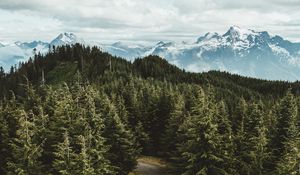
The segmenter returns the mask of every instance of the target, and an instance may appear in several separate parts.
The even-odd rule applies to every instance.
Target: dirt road
[[[135,171],[137,174],[146,175],[166,175],[166,173],[163,167],[156,165],[146,162],[142,161],[138,161],[138,163],[137,167]]]

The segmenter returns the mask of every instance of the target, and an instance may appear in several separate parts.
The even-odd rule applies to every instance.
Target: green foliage
[[[0,174],[76,174],[127,175],[136,165],[136,158],[141,154],[161,156],[169,160],[173,166],[174,174],[196,175],[205,174],[215,175],[236,174],[260,175],[265,174],[298,174],[300,152],[299,132],[300,128],[298,108],[300,104],[299,92],[300,82],[291,83],[279,81],[270,81],[247,78],[222,72],[213,71],[205,73],[190,73],[180,69],[157,56],[151,56],[141,59],[137,59],[132,63],[105,53],[96,47],[86,47],[79,44],[69,46],[54,47],[47,55],[38,55],[6,74],[0,67]],[[46,82],[42,82],[42,72],[45,73]]]
[[[105,95],[99,100],[99,110],[101,110],[104,116],[104,122],[105,126],[104,131],[104,137],[107,138],[107,142],[111,145],[108,151],[108,158],[115,167],[117,174],[122,174],[126,175],[136,166],[137,150],[135,144],[134,136],[132,134],[130,130],[128,130],[119,117],[115,107],[108,99]]]
[[[282,153],[282,151],[284,148],[284,142],[286,142],[290,135],[296,134],[292,132],[297,132],[296,128],[290,128],[293,127],[297,127],[297,116],[298,111],[296,101],[291,91],[288,91],[285,97],[281,100],[278,109],[277,114],[278,126],[277,124],[278,138],[277,136],[278,143],[277,147],[278,151]]]
[[[35,127],[35,123],[30,120],[27,114],[24,110],[21,109],[14,111],[16,119],[18,116],[18,128],[16,131],[16,137],[11,141],[10,146],[12,152],[12,156],[10,160],[9,159],[7,163],[8,169],[8,174],[22,174],[26,175],[37,174],[41,174],[41,163],[39,159],[41,155],[43,142],[38,144],[33,138],[35,137],[36,131]]]
[[[298,110],[294,96],[292,95],[290,91],[288,91],[286,95],[283,99],[280,104],[280,108],[279,115],[280,119],[278,125],[278,126],[283,128],[279,128],[283,135],[280,137],[282,142],[281,143],[283,151],[281,153],[281,157],[278,162],[277,166],[277,170],[278,174],[299,174],[300,160],[300,150],[299,152],[300,144],[299,130],[297,118],[298,114]],[[282,124],[284,125],[280,125],[283,120],[286,122]]]
[[[186,138],[186,142],[181,145],[178,148],[183,158],[186,162],[184,166],[183,174],[197,174],[201,175],[212,174],[220,174],[225,173],[224,167],[219,166],[224,160],[221,154],[221,136],[218,132],[218,125],[215,118],[216,117],[213,105],[208,97],[204,93],[202,89],[198,89],[195,96],[190,114],[185,122],[183,129],[184,131],[184,137]]]
[[[76,163],[75,158],[76,160],[76,155],[71,146],[70,140],[69,137],[68,132],[66,131],[63,136],[63,142],[56,145],[56,149],[54,153],[54,154],[56,158],[53,163],[53,165],[55,169],[59,174],[66,175],[70,175],[75,174],[76,170]]]
[[[165,132],[162,138],[162,142],[164,146],[163,151],[165,155],[164,156],[171,158],[177,155],[176,145],[179,141],[179,131],[180,125],[184,122],[185,118],[185,114],[184,107],[185,106],[183,97],[180,95],[173,97],[172,100],[173,106],[171,109],[170,116],[167,122]]]
[[[248,157],[250,161],[250,171],[249,169],[250,174],[257,174],[261,175],[265,174],[265,164],[268,160],[270,155],[269,154],[267,146],[269,139],[268,141],[267,134],[267,129],[264,122],[263,117],[264,115],[262,110],[263,106],[260,105],[262,104],[252,104],[249,108],[249,112],[248,110],[249,115],[249,119],[248,123],[250,123],[247,128],[246,131],[246,136],[249,140],[248,148],[249,150]]]

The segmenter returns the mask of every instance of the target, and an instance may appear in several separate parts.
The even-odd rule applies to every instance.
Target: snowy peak
[[[19,42],[15,42],[15,44],[19,47],[23,49],[27,49],[40,48],[47,48],[49,45],[50,44],[45,42],[39,41],[33,41],[31,42],[23,42],[25,43]]]
[[[224,37],[229,36],[233,38],[239,37],[240,36],[242,32],[241,32],[239,27],[235,26],[234,26],[230,27],[230,29],[222,36]]]
[[[243,29],[237,26],[233,26],[222,36],[226,38],[227,38],[233,42],[235,41],[244,40],[250,37],[253,38],[253,37],[258,35],[258,33],[253,30],[249,29]]]
[[[40,41],[25,42],[17,41],[17,42],[1,44],[2,40],[0,44],[0,64],[6,69],[4,70],[8,70],[11,65],[17,64],[21,61],[25,61],[34,55],[33,49],[35,49],[37,53],[46,54],[49,50],[49,46],[58,46],[65,45],[69,44],[69,45],[77,43],[84,43],[84,41],[83,40],[78,38],[75,34],[71,33],[60,33],[55,39],[51,41],[51,43]]]
[[[203,41],[207,41],[213,39],[217,39],[217,40],[221,39],[221,37],[218,33],[214,32],[209,32],[205,34],[205,35],[198,38],[196,43],[199,43]]]
[[[247,43],[252,42],[254,41],[256,37],[260,35],[260,33],[250,29],[243,29],[237,26],[233,26],[229,28],[229,29],[225,34],[221,35],[215,32],[209,32],[205,34],[205,35],[198,38],[196,43],[203,43],[214,41],[214,43],[219,42],[220,45],[238,45],[242,43],[246,44]],[[261,32],[263,36],[264,34],[267,39],[269,37],[268,33]]]
[[[78,43],[82,43],[83,42],[79,40],[75,34],[71,33],[68,33],[64,32],[66,33],[62,33],[55,38],[55,39],[51,41],[50,45],[53,45],[57,46],[69,44],[74,44],[80,42]]]
[[[119,41],[112,44],[113,47],[119,47],[124,48],[122,47],[127,47],[127,45],[126,44]]]
[[[227,36],[238,37],[246,35],[254,35],[258,33],[253,30],[249,29],[243,29],[237,26],[231,26],[229,29],[223,36]]]
[[[162,46],[166,44],[165,42],[161,41],[160,41],[155,45],[158,46]]]
[[[113,44],[103,44],[97,43],[103,50],[117,56],[123,57],[132,61],[136,58],[152,55],[158,55],[166,59],[171,63],[176,65],[189,71],[198,72],[213,70],[220,70],[227,71],[243,75],[267,79],[295,80],[299,80],[300,74],[300,43],[293,43],[277,35],[271,36],[267,31],[256,31],[249,29],[244,29],[237,26],[231,26],[224,34],[220,34],[213,32],[209,32],[202,36],[191,42],[184,42],[162,41],[149,45],[138,44],[135,42],[117,42]],[[4,64],[6,71],[11,65],[16,64],[20,61],[24,61],[33,55],[34,48],[39,52],[43,54],[49,51],[49,45],[56,46],[79,43],[86,43],[72,33],[60,33],[50,44],[40,41],[7,43],[0,41],[0,63]]]
[[[199,38],[193,43],[189,43],[183,42],[179,43],[169,42],[160,42],[156,44],[150,49],[146,51],[144,55],[158,55],[179,66],[180,67],[190,71],[195,71],[222,70],[237,73],[243,75],[261,78],[271,79],[292,80],[296,80],[300,75],[300,43],[293,43],[284,39],[279,36],[271,36],[268,32],[264,31],[260,32],[249,29],[244,29],[237,26],[231,26],[223,35],[213,32],[209,32]]]

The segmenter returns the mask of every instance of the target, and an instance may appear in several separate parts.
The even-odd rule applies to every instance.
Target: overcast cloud
[[[300,0],[253,0],[249,1],[235,0],[124,0],[88,0],[84,1],[76,0],[53,0],[49,1],[39,0],[0,0],[0,41],[29,41],[39,39],[46,41],[50,40],[61,32],[72,32],[86,40],[103,42],[120,40],[139,41],[148,41],[169,40],[184,41],[194,40],[199,36],[209,31],[224,33],[231,25],[237,25],[243,28],[250,28],[256,30],[266,30],[273,34],[277,34],[291,40],[300,42]]]

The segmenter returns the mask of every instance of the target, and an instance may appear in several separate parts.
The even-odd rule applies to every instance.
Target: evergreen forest
[[[175,175],[293,175],[300,174],[300,93],[300,82],[271,81],[239,76],[225,72],[215,71],[200,73],[193,73],[180,69],[155,55],[139,58],[131,62],[102,51],[101,48],[76,44],[48,48],[49,52],[44,55],[38,53],[27,61],[12,67],[7,71],[0,67],[0,174],[6,175],[126,175],[136,167],[138,157],[142,155],[160,157],[171,163],[170,172]]]

